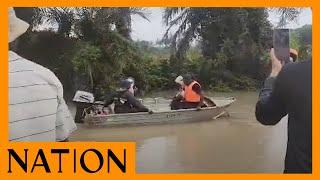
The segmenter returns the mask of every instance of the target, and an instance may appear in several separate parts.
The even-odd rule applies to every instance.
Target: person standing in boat
[[[117,113],[128,113],[147,112],[151,113],[153,112],[146,107],[134,96],[135,92],[137,89],[135,85],[134,80],[133,78],[128,78],[126,79],[121,81],[120,84],[120,89],[115,99],[115,103],[114,112]]]
[[[172,110],[183,109],[196,108],[200,109],[204,105],[203,101],[204,97],[202,93],[202,89],[200,83],[197,82],[194,77],[188,74],[183,77],[178,76],[175,81],[176,82],[181,85],[181,89],[179,93],[174,97],[170,105]]]

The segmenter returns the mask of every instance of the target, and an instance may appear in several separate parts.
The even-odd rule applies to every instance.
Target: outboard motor
[[[94,102],[94,95],[91,93],[83,91],[77,91],[72,101],[76,103],[76,109],[75,122],[78,123],[83,123],[83,119],[85,115],[84,113],[84,109],[90,107]]]

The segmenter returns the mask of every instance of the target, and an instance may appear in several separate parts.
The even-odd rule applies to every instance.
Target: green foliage
[[[200,37],[200,45],[201,53],[205,62],[201,62],[199,75],[201,80],[206,82],[219,83],[211,77],[223,78],[225,72],[242,75],[259,80],[264,79],[266,71],[265,67],[265,63],[261,61],[265,50],[270,48],[272,41],[272,34],[271,25],[268,19],[268,10],[264,8],[171,8],[167,8],[164,15],[164,19],[168,27],[167,33],[164,37],[164,42],[169,42],[173,50],[173,55],[171,56],[172,66],[176,69],[181,68],[181,64],[186,64],[190,52],[185,50],[189,48],[189,43],[196,37]],[[168,35],[173,25],[177,25],[178,28],[171,37]],[[186,57],[178,53],[188,52]]]
[[[89,43],[85,43],[80,45],[80,46],[76,52],[73,57],[72,62],[76,71],[80,73],[85,74],[87,75],[90,81],[91,90],[94,91],[94,86],[97,81],[99,74],[100,76],[103,72],[103,68],[104,64],[101,61],[102,56],[102,52],[100,48],[96,46],[88,44]]]
[[[177,76],[178,75],[171,70],[173,70],[170,66],[170,64],[168,60],[166,59],[162,59],[156,64],[151,64],[147,66],[147,78],[148,90],[156,90],[169,89],[175,86],[174,80]]]
[[[75,68],[78,72],[84,73],[88,73],[89,69],[91,69],[91,67],[98,67],[102,64],[99,64],[102,56],[102,53],[99,47],[85,43],[80,46],[78,50],[75,54],[72,60],[73,63]]]
[[[234,80],[233,78],[229,83],[228,81],[229,86],[231,89],[244,90],[252,90],[256,89],[258,84],[256,80],[253,79],[243,75],[237,75],[239,76],[235,76]]]
[[[134,77],[140,90],[145,91],[173,89],[177,86],[174,81],[177,76],[187,73],[195,75],[203,88],[217,91],[250,90],[257,88],[268,72],[269,60],[269,49],[272,42],[272,32],[270,23],[267,18],[268,9],[260,8],[165,8],[164,21],[168,29],[163,40],[157,44],[144,41],[133,42],[130,36],[131,28],[131,15],[136,14],[147,20],[142,8],[37,8],[19,9],[19,14],[27,17],[33,14],[33,18],[27,18],[34,28],[45,21],[58,25],[58,32],[48,30],[39,32],[29,31],[11,46],[21,55],[51,69],[63,83],[65,91],[71,97],[77,89],[93,92],[98,97],[118,88],[119,79],[129,76]],[[311,56],[311,26],[306,26],[291,32],[291,46],[298,49],[300,60]],[[179,28],[171,34],[174,25]]]
[[[291,32],[290,35],[290,48],[291,48],[295,49],[299,51],[300,47],[300,44],[299,39],[297,33]]]
[[[290,36],[290,47],[295,49],[297,50],[299,55],[298,59],[301,60],[306,60],[311,59],[312,53],[312,26],[310,25],[306,25],[302,27],[291,31]]]
[[[214,85],[210,85],[210,89],[217,92],[232,92],[232,89],[225,83],[221,81],[218,81],[218,83]]]

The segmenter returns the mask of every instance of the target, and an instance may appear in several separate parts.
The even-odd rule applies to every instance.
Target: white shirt
[[[23,58],[11,51],[9,51],[9,141],[61,141],[66,139],[76,128],[74,121],[63,98],[63,86],[56,76],[49,69]]]

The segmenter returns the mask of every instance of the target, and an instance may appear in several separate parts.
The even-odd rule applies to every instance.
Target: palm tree
[[[118,8],[83,8],[57,7],[48,7],[44,8],[14,8],[18,16],[26,21],[31,25],[32,29],[44,23],[48,23],[52,26],[57,26],[57,32],[66,36],[69,36],[72,30],[73,26],[81,21],[85,20],[89,20],[96,24],[97,29],[103,30],[110,29],[112,24],[114,25],[118,33],[124,37],[130,40],[131,26],[131,15],[138,15],[143,18],[149,21],[147,14],[145,12],[145,8],[128,7]]]
[[[189,48],[191,42],[198,37],[202,39],[206,29],[213,24],[220,24],[224,23],[224,19],[225,15],[230,15],[230,11],[233,16],[238,16],[239,20],[243,21],[245,14],[241,8],[192,8],[176,7],[178,8],[166,8],[164,11],[163,20],[165,25],[168,27],[166,32],[164,35],[163,42],[171,45],[172,61],[177,61],[171,63],[176,64],[178,68],[182,64],[185,58],[186,53]],[[173,29],[177,29],[172,32]],[[220,34],[217,31],[216,34]]]
[[[277,28],[282,28],[288,24],[289,22],[294,21],[298,18],[302,10],[302,8],[270,8],[269,11],[274,11],[278,14],[280,15],[278,25],[277,23]]]
[[[177,7],[175,8],[165,8],[164,12],[163,17],[164,24],[168,27],[164,35],[162,40],[165,44],[169,44],[171,48],[171,55],[170,62],[172,67],[177,70],[178,73],[181,73],[181,65],[184,61],[186,54],[186,52],[189,48],[190,42],[198,35],[198,31],[200,27],[202,21],[206,21],[206,18],[203,12],[199,11],[201,9],[195,8]],[[171,33],[172,29],[176,29],[172,35]]]
[[[218,25],[227,24],[226,19],[230,16],[237,19],[241,22],[240,25],[245,25],[248,20],[248,13],[250,13],[251,8],[206,8],[176,7],[174,8],[165,8],[163,16],[163,20],[165,25],[167,26],[167,30],[163,37],[162,43],[163,42],[170,45],[172,49],[172,54],[179,63],[185,59],[185,55],[190,43],[194,38],[198,37],[203,38],[203,33],[204,29],[210,25],[214,24]],[[283,26],[287,23],[296,19],[301,12],[301,8],[278,8],[276,11],[281,14],[279,23],[279,27]],[[270,11],[275,9],[265,9],[261,8],[260,11]]]
[[[101,30],[105,31],[105,30],[109,31],[113,28],[121,35],[125,38],[127,39],[131,39],[131,29],[132,21],[131,16],[134,15],[138,15],[143,18],[149,21],[149,20],[146,13],[144,8],[139,8],[123,7],[121,8],[102,8],[98,9],[96,13],[95,20],[94,20],[97,27]]]

